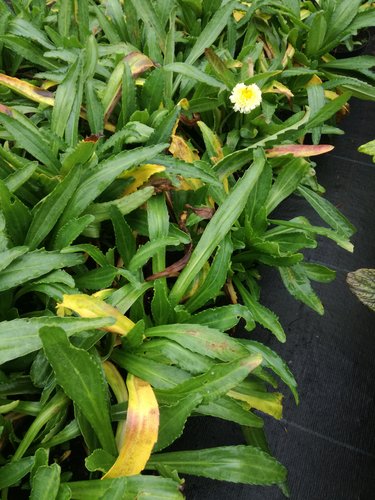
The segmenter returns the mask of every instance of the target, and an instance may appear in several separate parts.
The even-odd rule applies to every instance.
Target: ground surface
[[[266,419],[267,434],[273,454],[288,468],[291,498],[295,500],[369,500],[375,497],[375,314],[366,309],[348,289],[345,280],[347,272],[362,267],[375,267],[375,167],[370,157],[357,152],[357,146],[375,138],[375,104],[352,100],[350,116],[340,125],[347,133],[334,139],[335,150],[318,160],[318,179],[327,190],[326,196],[350,219],[357,229],[354,255],[346,252],[328,240],[322,240],[318,248],[311,252],[311,259],[334,268],[337,272],[337,279],[331,284],[314,286],[325,306],[325,315],[321,317],[292,299],[284,289],[277,272],[264,268],[261,300],[278,314],[287,334],[287,342],[283,346],[262,330],[256,331],[255,336],[275,350],[287,361],[298,382],[301,402],[297,408],[285,387],[284,418],[281,422]],[[260,488],[195,478],[188,478],[185,492],[188,500],[224,499],[279,500],[285,498],[276,487]],[[189,426],[179,447],[194,448],[227,445],[244,442],[241,433],[235,426],[212,419],[196,418]],[[319,221],[303,200],[294,196],[284,205],[280,214],[287,218],[304,214],[312,221]]]

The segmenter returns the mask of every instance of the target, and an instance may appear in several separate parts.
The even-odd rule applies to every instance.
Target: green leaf
[[[162,165],[166,167],[167,172],[173,175],[180,175],[183,177],[190,177],[200,179],[204,182],[212,185],[221,186],[220,182],[215,174],[211,169],[209,165],[204,162],[200,161],[197,161],[193,164],[164,155],[158,155],[153,160],[153,164]],[[204,168],[207,164],[208,168]]]
[[[172,303],[178,303],[182,298],[184,294],[195,277],[202,268],[214,250],[224,238],[245,207],[247,200],[259,177],[264,167],[265,161],[263,154],[259,154],[251,167],[247,170],[243,176],[237,183],[229,195],[212,217],[193,252],[188,263],[177,279],[170,293],[170,299]]]
[[[327,24],[324,11],[320,11],[315,14],[308,33],[306,41],[306,56],[316,56],[319,52],[319,50],[323,43],[326,36],[327,28]]]
[[[221,159],[223,155],[221,143],[217,135],[202,121],[198,121],[197,124],[203,137],[204,143],[205,143],[206,151],[211,163],[214,165]]]
[[[2,490],[8,487],[16,484],[25,476],[30,472],[33,466],[34,462],[34,456],[29,456],[16,461],[12,462],[0,467],[0,489]]]
[[[0,271],[1,271],[7,267],[13,261],[19,257],[23,255],[28,251],[28,247],[24,246],[19,246],[21,247],[14,247],[8,250],[1,252],[0,253]]]
[[[158,251],[168,246],[178,246],[180,243],[180,239],[173,237],[167,237],[163,238],[157,239],[148,242],[141,246],[137,251],[130,261],[128,267],[129,270],[134,272],[143,267],[151,257],[158,253]]]
[[[240,342],[247,348],[250,353],[257,353],[261,354],[263,361],[262,365],[273,370],[290,389],[294,397],[297,405],[299,401],[297,390],[297,385],[296,381],[287,364],[283,361],[281,357],[268,347],[258,342],[244,339],[239,339]]]
[[[302,158],[294,158],[289,161],[283,166],[270,190],[266,204],[267,215],[273,211],[281,202],[296,190],[304,176],[306,175],[310,168],[310,164]]]
[[[116,242],[116,247],[122,259],[124,267],[127,267],[129,262],[134,255],[136,251],[136,245],[134,236],[129,226],[125,220],[124,217],[116,205],[110,206],[110,213],[113,226],[115,234]]]
[[[144,84],[142,91],[142,96],[141,103],[145,109],[147,109],[151,113],[158,110],[163,102],[165,83],[166,76],[163,70],[166,68],[157,68],[149,75]]]
[[[81,58],[77,58],[75,62],[70,67],[64,79],[57,89],[55,96],[55,103],[52,114],[51,125],[52,131],[62,138],[66,129],[70,114],[73,109],[74,101],[77,95],[78,81],[82,68]]]
[[[308,104],[310,109],[312,119],[324,106],[326,101],[324,91],[322,84],[314,84],[312,85],[308,85],[307,88]],[[321,127],[316,127],[311,130],[313,143],[315,145],[319,144],[321,137]]]
[[[1,404],[0,407],[0,414],[5,414],[11,412],[16,409],[19,404],[20,401],[19,400],[15,400],[5,404]]]
[[[350,24],[358,13],[358,9],[362,2],[362,0],[342,0],[339,2],[335,2],[333,11],[331,15],[328,20],[329,32],[328,30],[326,41],[325,39],[326,46],[340,34],[344,32],[346,28],[350,26]],[[328,50],[324,50],[325,53]]]
[[[55,327],[49,328],[43,327],[40,331],[40,336],[45,353],[54,370],[56,378],[66,394],[74,401],[93,428],[104,450],[116,455],[117,451],[112,429],[109,411],[108,391],[102,367],[94,356],[83,350],[75,347],[69,342],[65,332],[61,328]]]
[[[64,176],[74,168],[77,169],[80,165],[84,165],[89,162],[92,158],[96,150],[98,142],[97,138],[92,136],[77,143],[74,148],[71,148],[68,152],[64,154],[62,161],[62,166],[60,172],[61,175]]]
[[[121,89],[121,84],[124,71],[124,65],[125,63],[121,60],[115,67],[106,84],[101,102],[104,110],[104,116],[107,117],[111,115],[113,108],[117,101],[119,89]]]
[[[375,311],[375,269],[359,269],[356,271],[348,273],[347,277],[347,281],[352,292],[357,296],[360,301],[372,310]]]
[[[215,76],[225,84],[227,88],[231,90],[235,86],[236,82],[234,73],[229,69],[227,67],[221,58],[210,48],[205,50],[205,55],[209,62],[214,72]]]
[[[105,220],[109,220],[111,217],[111,208],[116,207],[122,215],[126,215],[142,205],[155,193],[153,186],[148,186],[113,201],[101,203],[93,203],[85,210],[95,217],[95,222],[101,222]]]
[[[58,30],[60,34],[64,37],[68,37],[70,33],[71,20],[72,14],[72,9],[73,5],[71,0],[59,0],[58,19]]]
[[[118,273],[118,269],[112,266],[106,265],[104,266],[87,272],[75,278],[75,284],[79,289],[98,290],[105,288],[110,287]]]
[[[263,358],[259,355],[253,355],[248,357],[244,357],[227,363],[222,363],[213,365],[208,372],[186,380],[169,390],[164,390],[158,389],[156,393],[158,401],[167,404],[173,404],[177,401],[186,397],[190,394],[197,394],[201,396],[203,403],[208,403],[227,393],[231,389],[236,386],[248,376],[255,368],[261,364]]]
[[[324,311],[323,305],[311,287],[310,281],[304,269],[298,264],[290,267],[280,267],[279,270],[283,283],[287,289],[296,299],[301,301],[317,312],[318,314],[323,315]]]
[[[83,331],[102,328],[114,323],[114,318],[92,318],[88,319],[82,318],[75,318],[45,317],[41,316],[34,318],[16,319],[9,321],[4,321],[0,322],[0,364],[39,350],[42,346],[38,333],[41,328],[46,327],[61,327],[69,337],[76,333]]]
[[[19,245],[24,244],[25,234],[29,226],[31,217],[28,209],[14,194],[10,193],[4,182],[0,180],[0,208],[5,218],[7,232],[13,242],[14,245]]]
[[[158,434],[158,440],[154,447],[153,453],[154,452],[164,449],[175,441],[183,432],[186,421],[194,409],[201,401],[201,396],[196,394],[192,394],[183,399],[172,406],[159,406],[160,416],[160,420]]]
[[[189,350],[174,342],[164,338],[158,338],[147,341],[147,343],[143,343],[135,353],[136,354],[142,354],[155,361],[174,365],[194,375],[202,373],[206,371],[212,366],[213,362],[208,358],[200,355]]]
[[[115,461],[115,457],[107,452],[100,448],[94,450],[85,460],[85,465],[87,469],[91,472],[98,471],[105,473],[111,468]]]
[[[55,250],[59,250],[70,245],[84,230],[87,226],[95,220],[95,216],[88,214],[78,218],[74,218],[69,221],[59,229],[53,242],[52,247]]]
[[[240,425],[252,426],[258,428],[264,427],[263,420],[250,411],[246,409],[238,402],[227,396],[223,396],[212,402],[200,405],[195,409],[196,413],[210,416],[234,422]]]
[[[246,355],[246,350],[235,340],[220,331],[202,325],[192,324],[173,324],[169,325],[164,325],[146,329],[145,334],[146,337],[159,337],[168,338],[181,345],[185,348],[211,358],[218,359],[225,361],[231,361],[235,359]]]
[[[218,9],[206,25],[200,34],[190,52],[185,62],[189,64],[193,64],[204,52],[205,49],[213,44],[227,24],[228,20],[231,15],[236,2],[232,1],[229,1]]]
[[[240,304],[230,304],[230,305],[218,307],[210,307],[199,312],[182,321],[184,323],[191,323],[204,325],[210,328],[222,331],[227,331],[236,326],[242,317],[246,322],[245,327],[249,332],[250,331],[255,328],[255,322],[248,308]]]
[[[219,8],[212,17],[201,32],[191,50],[184,63],[191,65],[204,53],[205,49],[211,46],[219,36],[227,24],[229,18],[232,14],[236,2],[232,1],[228,1],[227,3]],[[176,80],[174,85],[173,92],[176,91],[181,81],[181,75]]]
[[[308,262],[301,262],[300,265],[303,269],[309,279],[319,282],[324,283],[328,283],[334,280],[336,276],[336,271],[333,270],[325,266],[319,264]]]
[[[99,134],[103,131],[104,125],[104,110],[102,104],[97,95],[95,87],[94,80],[91,78],[86,81],[84,88],[84,91],[86,100],[87,112],[87,117],[90,127],[91,132],[94,134]]]
[[[254,447],[243,445],[238,446],[228,446],[190,451],[172,452],[152,455],[146,467],[148,469],[154,469],[162,465],[176,470],[180,473],[200,476],[218,480],[222,480],[239,483],[258,485],[269,485],[282,483],[286,478],[286,469],[272,457],[264,452]]]
[[[26,59],[32,63],[37,67],[42,67],[43,69],[52,70],[56,69],[56,64],[52,62],[47,58],[43,56],[44,50],[41,49],[31,40],[15,35],[7,34],[9,35],[0,35],[0,43],[2,43],[7,47],[13,52]]]
[[[130,283],[116,290],[109,298],[107,302],[114,306],[124,315],[136,301],[146,293],[146,291],[153,287],[153,284],[150,282],[146,282],[142,283]]]
[[[29,246],[33,251],[38,246],[51,231],[71,198],[77,187],[81,177],[81,169],[77,167],[70,170],[67,176],[55,187],[51,193],[40,201],[33,209],[32,220],[24,243]]]
[[[33,23],[19,17],[13,18],[9,25],[9,33],[35,41],[47,49],[55,49],[54,45],[50,42],[48,38],[44,32],[36,27]]]
[[[228,272],[230,266],[233,249],[233,245],[230,237],[227,235],[219,245],[206,277],[205,277],[204,281],[194,294],[189,299],[185,305],[186,309],[190,312],[193,312],[206,304],[210,300],[215,298],[220,292],[226,281]]]
[[[55,269],[74,266],[84,262],[84,256],[79,254],[62,254],[59,252],[49,252],[41,250],[27,253],[17,258],[4,270],[0,272],[0,291],[9,289],[46,274]]]
[[[93,498],[99,498],[109,500],[114,498],[113,493],[114,489],[121,491],[121,500],[133,500],[141,495],[150,497],[156,500],[183,500],[183,496],[179,489],[179,484],[170,479],[160,477],[136,475],[135,476],[101,480],[93,480],[70,482],[66,483],[69,487],[72,493],[72,498],[76,500],[93,500]]]
[[[32,489],[30,495],[30,500],[56,500],[60,484],[60,473],[61,469],[59,465],[56,463],[50,466],[43,466],[39,467],[34,476],[32,482]]]
[[[315,234],[327,237],[331,239],[337,243],[341,247],[345,249],[350,252],[353,252],[353,246],[348,239],[342,236],[336,232],[326,228],[317,226],[313,226],[303,217],[297,217],[290,221],[269,219],[270,223],[278,225],[303,230]]]
[[[285,342],[286,338],[285,333],[277,317],[274,313],[264,306],[259,303],[248,291],[240,281],[236,278],[233,279],[234,283],[241,295],[242,299],[244,303],[249,309],[255,320],[257,322],[272,332],[280,342]]]
[[[375,57],[371,55],[362,55],[360,56],[341,59],[335,59],[324,63],[320,65],[321,68],[336,69],[341,69],[355,71],[357,71],[374,68],[375,64]]]
[[[144,356],[137,355],[127,352],[116,350],[114,350],[111,357],[118,365],[134,375],[150,383],[153,387],[161,389],[167,389],[175,387],[178,384],[190,378],[190,375],[185,371],[173,366],[169,366],[152,360]]]
[[[166,34],[164,28],[160,19],[156,11],[153,3],[149,0],[130,0],[139,17],[141,18],[144,23],[146,28],[151,29],[155,32],[159,46],[163,52],[165,49],[165,44]]]
[[[62,253],[70,253],[80,251],[87,253],[94,261],[102,267],[109,265],[105,255],[102,252],[99,247],[88,243],[83,243],[83,244],[71,246],[63,250]]]
[[[118,175],[136,165],[146,162],[152,161],[153,156],[159,153],[169,145],[167,144],[159,144],[154,146],[138,148],[128,151],[124,151],[95,166],[88,172],[88,176],[82,182],[72,197],[69,204],[65,210],[60,221],[60,227],[71,219],[79,216],[88,206],[95,199],[115,180]]]
[[[125,64],[122,82],[122,88],[121,103],[122,105],[120,117],[123,125],[127,124],[130,118],[137,108],[136,92],[136,88],[135,84],[129,64],[125,63]]]
[[[369,142],[360,146],[358,149],[359,152],[373,156],[373,162],[375,162],[375,140],[373,140]]]
[[[264,205],[271,189],[272,183],[272,169],[268,161],[256,184],[252,193],[252,196],[247,200],[245,215],[246,213],[246,223],[245,227],[247,231],[254,231],[254,224],[257,215]]]
[[[161,238],[167,238],[169,231],[169,217],[168,210],[164,196],[160,195],[149,199],[147,206],[147,218],[150,241],[156,241]],[[168,290],[166,280],[167,279],[164,278],[155,280],[154,285],[154,294],[151,306],[152,314],[155,322],[158,324],[168,323],[169,318],[171,315],[171,309],[168,297]],[[152,260],[152,272],[157,273],[163,271],[166,266],[166,248],[164,247],[157,251]]]
[[[350,92],[350,95],[357,98],[370,101],[375,101],[375,94],[374,85],[369,84],[364,81],[357,78],[349,77],[345,77],[345,81],[341,85],[339,82],[339,89],[341,90]],[[327,76],[330,77],[332,76],[327,71]]]
[[[308,202],[326,223],[328,224],[339,234],[345,238],[348,238],[353,235],[356,230],[354,227],[338,209],[327,200],[310,189],[304,186],[299,186],[298,191]]]
[[[17,142],[18,145],[27,151],[38,160],[45,165],[47,172],[55,174],[59,171],[60,164],[45,138],[33,122],[24,116],[16,110],[12,110],[12,115],[9,116],[0,112],[0,121],[6,129],[14,138]]]
[[[157,144],[162,142],[165,143],[169,142],[172,133],[180,114],[181,110],[181,105],[177,104],[174,108],[169,111],[158,126],[150,137],[146,144],[151,145]],[[168,144],[164,144],[164,149],[170,145]]]
[[[89,24],[89,9],[88,0],[80,0],[75,6],[75,21],[78,28],[79,38],[82,44],[85,42],[90,33]]]
[[[222,90],[226,88],[225,84],[201,70],[191,64],[175,62],[167,65],[163,66],[163,70],[169,72],[173,72],[188,78],[205,84],[212,87]]]
[[[38,448],[35,453],[34,458],[34,462],[33,467],[30,473],[30,481],[31,483],[39,467],[44,466],[48,466],[49,456],[48,450],[47,450],[43,448]]]
[[[38,166],[37,162],[29,162],[23,167],[18,169],[3,180],[10,192],[15,192],[24,184],[30,179],[35,172]]]
[[[57,500],[71,500],[72,496],[71,495],[71,491],[69,487],[66,483],[61,483],[59,487],[57,498]]]
[[[348,101],[351,95],[350,92],[344,92],[343,94],[331,101],[330,101],[321,108],[319,112],[314,115],[308,122],[306,126],[307,129],[310,130],[322,124],[328,120],[332,116],[341,109],[344,104]]]

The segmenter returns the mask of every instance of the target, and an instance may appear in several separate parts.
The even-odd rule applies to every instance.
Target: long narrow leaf
[[[93,428],[99,439],[103,449],[112,454],[116,454],[116,445],[111,425],[108,396],[102,367],[97,363],[96,359],[83,349],[79,349],[70,344],[65,332],[60,327],[47,328],[43,327],[40,331],[40,336],[46,355],[54,370],[58,383],[63,387],[64,391],[74,402],[78,406]]]
[[[148,469],[153,469],[163,465],[173,470],[186,474],[191,474],[206,477],[213,479],[250,484],[263,484],[261,485],[279,484],[285,481],[286,477],[286,469],[272,457],[259,449],[254,447],[241,445],[243,446],[231,446],[214,448],[191,451],[173,452],[153,455],[147,466]]]

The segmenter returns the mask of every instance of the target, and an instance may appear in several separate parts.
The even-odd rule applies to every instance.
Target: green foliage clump
[[[304,260],[303,249],[316,247],[321,235],[351,252],[354,227],[325,197],[309,157],[332,149],[319,143],[323,134],[340,134],[333,117],[344,112],[350,95],[374,101],[372,56],[337,60],[328,52],[374,21],[372,2],[327,0],[319,2],[257,0],[253,2],[190,0],[0,1],[0,381],[0,458],[0,489],[29,490],[31,498],[136,498],[144,493],[154,498],[182,498],[180,473],[249,484],[277,485],[286,493],[286,469],[269,453],[259,412],[282,418],[282,394],[277,392],[278,378],[287,385],[298,403],[297,384],[286,363],[267,345],[229,335],[241,320],[249,333],[259,324],[284,342],[286,335],[276,315],[262,304],[259,265],[275,267],[289,293],[322,315],[324,309],[310,282],[330,282],[336,273],[326,267]],[[187,418],[198,415],[217,417],[241,425],[248,444],[191,451],[163,451],[182,435]],[[325,224],[315,225],[302,215],[286,221],[278,218],[277,207],[293,193],[305,199]],[[248,113],[235,112],[229,97],[238,83],[258,86],[263,99]],[[140,474],[143,470],[158,471],[158,475]],[[303,144],[305,137],[312,137],[311,145]]]

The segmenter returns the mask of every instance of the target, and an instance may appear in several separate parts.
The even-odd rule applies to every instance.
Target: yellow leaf
[[[307,84],[307,86],[318,85],[322,84],[322,81],[319,76],[315,75],[314,74]]]
[[[124,440],[118,457],[111,469],[104,475],[102,479],[136,475],[142,472],[150,456],[158,437],[159,421],[159,410],[156,398],[150,384],[138,378],[131,374],[128,374],[127,381],[127,385],[129,397],[126,423],[125,427]]]
[[[301,9],[300,14],[300,18],[302,21],[309,17],[311,15],[311,11],[308,9]]]
[[[177,135],[173,134],[171,144],[169,150],[174,157],[186,161],[184,162],[192,163],[196,160],[199,160],[199,156],[195,150],[181,137]]]
[[[138,51],[134,51],[125,56],[124,61],[128,63],[130,67],[132,75],[135,78],[149,69],[155,66],[151,59],[146,56],[146,55]]]
[[[339,94],[331,90],[325,90],[324,93],[325,97],[326,97],[331,100],[333,100],[340,96],[339,95]]]
[[[203,184],[201,180],[193,178],[187,178],[185,179],[181,177],[179,177],[179,185],[177,190],[185,191],[194,190],[194,191],[200,188]]]
[[[190,287],[183,300],[185,301],[189,298],[194,296],[194,295],[200,288],[204,283],[207,277],[210,267],[209,263],[206,262],[202,269],[197,275],[193,281]]]
[[[70,310],[82,317],[86,318],[109,317],[113,317],[116,321],[113,325],[105,327],[104,329],[110,332],[125,335],[134,327],[134,323],[115,308],[97,297],[84,294],[70,294],[72,295],[63,294],[63,301],[57,305],[59,313],[65,308]]]
[[[262,90],[263,93],[273,93],[285,95],[288,99],[290,99],[295,96],[294,95],[288,87],[287,87],[283,84],[277,81],[273,81],[271,85],[265,89]]]
[[[199,160],[199,156],[195,150],[181,137],[173,133],[171,137],[172,139],[171,144],[169,150],[175,158],[183,160],[188,163],[192,163],[196,160]],[[178,190],[196,190],[200,188],[203,184],[199,179],[191,178],[186,178],[179,177],[180,182]]]
[[[102,300],[104,300],[110,296],[111,296],[115,289],[111,288],[107,288],[109,289],[105,289],[99,290],[99,291],[92,294],[92,296],[96,297]]]
[[[212,162],[215,164],[221,160],[224,156],[220,140],[216,134],[202,121],[198,121],[197,124],[201,131],[206,147],[208,153]]]
[[[288,45],[282,61],[282,67],[284,68],[287,66],[288,62],[288,61],[292,59],[295,53],[295,48],[289,43]]]
[[[144,164],[128,170],[121,175],[120,178],[125,179],[133,178],[132,184],[126,187],[124,191],[124,195],[130,194],[136,191],[138,187],[142,186],[153,174],[164,171],[165,167],[160,165],[150,164]]]
[[[337,93],[331,90],[324,90],[324,94],[327,99],[332,100],[336,99],[340,94]],[[340,115],[343,117],[349,113],[350,109],[350,105],[351,104],[348,103],[344,104],[338,113],[339,117]]]
[[[122,376],[119,372],[115,365],[108,361],[103,361],[103,367],[106,378],[115,396],[118,403],[122,403],[128,401],[128,392],[124,381]],[[124,441],[126,422],[125,420],[120,420],[117,427],[116,432],[116,442],[119,452]]]
[[[245,11],[238,10],[234,10],[233,12],[233,16],[236,22],[240,21],[245,15]]]
[[[0,74],[0,83],[8,88],[34,101],[48,105],[54,106],[54,95],[49,91],[38,87],[14,77],[9,76],[4,74]]]
[[[52,106],[54,106],[55,101],[53,93],[40,87],[35,86],[24,81],[4,74],[0,74],[0,84],[36,102]],[[133,77],[136,78],[142,73],[155,66],[151,59],[139,51],[133,51],[123,58],[128,63]],[[106,120],[103,127],[110,132],[116,132],[116,126],[108,121]],[[87,120],[87,113],[85,109],[81,107],[80,114],[81,118]],[[52,82],[45,82],[50,86],[55,84]],[[0,108],[0,112],[3,112]]]
[[[282,419],[282,403],[283,395],[280,393],[267,393],[254,391],[250,394],[244,394],[234,390],[228,391],[228,396],[243,402],[248,406],[248,409],[254,408],[265,413],[270,415],[277,419]]]

